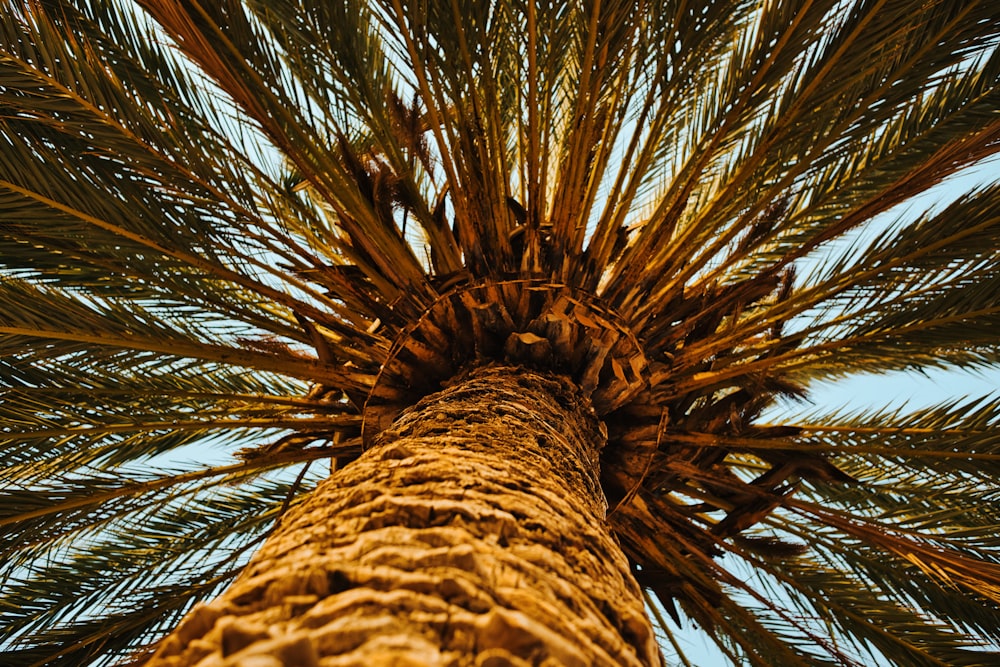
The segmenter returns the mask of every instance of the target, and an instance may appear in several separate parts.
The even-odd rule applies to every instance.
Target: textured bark
[[[163,643],[148,665],[156,667],[176,666],[307,667],[314,665],[414,666],[419,665],[659,665],[660,658],[636,582],[605,521],[606,505],[598,482],[603,426],[566,381],[513,367],[493,367],[478,370],[403,414],[362,457],[336,473],[288,515],[233,586],[218,600],[195,609]]]

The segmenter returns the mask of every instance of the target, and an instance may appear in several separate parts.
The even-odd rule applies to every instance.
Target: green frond
[[[0,29],[0,627],[5,664],[105,664],[137,658],[191,606],[225,586],[273,524],[331,466],[351,461],[395,414],[465,366],[497,360],[542,363],[508,344],[515,334],[549,341],[549,365],[580,383],[609,429],[601,473],[612,525],[680,662],[687,624],[694,624],[735,664],[865,665],[877,660],[920,665],[988,665],[1000,652],[997,482],[1000,478],[997,394],[972,399],[950,386],[930,409],[827,409],[767,420],[778,400],[808,401],[810,388],[863,373],[967,369],[994,375],[1000,365],[1000,184],[959,180],[1000,150],[1000,15],[990,0],[602,0],[598,2],[478,1],[28,0],[2,3]],[[950,186],[948,206],[926,204]]]
[[[89,518],[76,518],[76,513],[65,513],[55,535],[35,525],[31,531],[15,536],[23,552],[23,557],[3,560],[5,631],[23,636],[44,649],[10,653],[11,659],[28,664],[80,664],[104,653],[123,652],[153,632],[170,628],[194,601],[224,586],[249,556],[249,550],[264,537],[291,493],[298,491],[290,483],[244,476],[239,487],[222,486],[190,476],[191,481],[135,494],[120,504],[91,509]],[[78,480],[73,485],[93,496],[98,488],[121,485],[121,472],[114,478]],[[241,479],[231,474],[223,477],[233,481]],[[67,523],[75,528],[67,532]]]

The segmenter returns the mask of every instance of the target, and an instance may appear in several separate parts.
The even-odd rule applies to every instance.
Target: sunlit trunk
[[[637,585],[605,522],[606,504],[598,482],[598,456],[604,442],[603,427],[565,381],[517,368],[495,367],[479,370],[407,411],[362,457],[336,473],[287,516],[240,577],[220,599],[194,610],[161,646],[149,665],[241,665],[245,667],[308,667],[312,665],[597,665],[652,665],[661,662]]]

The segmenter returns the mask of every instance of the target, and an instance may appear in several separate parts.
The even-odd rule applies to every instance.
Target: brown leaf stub
[[[419,319],[396,338],[364,407],[364,439],[370,443],[403,409],[442,386],[463,369],[498,361],[559,373],[572,379],[602,415],[621,407],[646,386],[646,360],[642,346],[623,319],[599,302],[599,298],[580,289],[543,280],[520,279],[459,286],[439,298]]]

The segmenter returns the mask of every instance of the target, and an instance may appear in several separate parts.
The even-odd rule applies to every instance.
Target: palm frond
[[[396,413],[468,365],[498,360],[538,365],[575,379],[609,427],[601,472],[610,520],[671,646],[684,645],[679,623],[693,622],[733,664],[867,665],[873,656],[903,664],[986,665],[1000,653],[997,397],[954,396],[927,410],[825,410],[767,421],[776,402],[808,400],[810,387],[863,373],[998,368],[1000,185],[985,182],[927,212],[924,197],[1000,152],[1000,17],[989,0],[678,0],[371,2],[147,0],[31,0],[4,3],[0,39],[0,649],[11,664],[107,664],[140,654],[193,604],[225,586],[280,514],[315,483],[321,458],[348,463]]]

